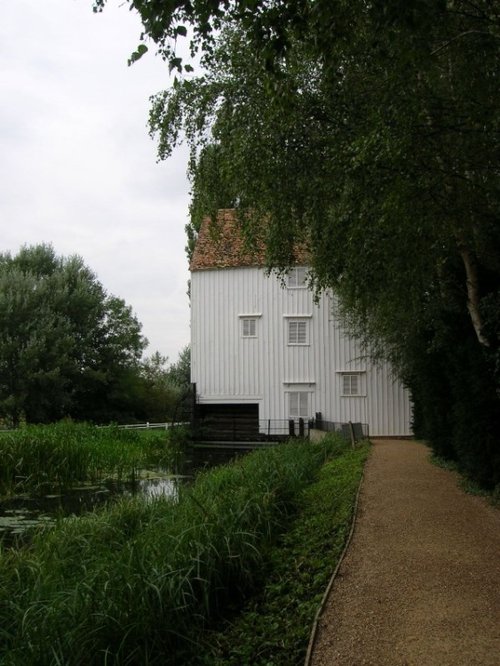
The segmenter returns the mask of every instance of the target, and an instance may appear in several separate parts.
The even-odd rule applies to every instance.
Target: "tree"
[[[117,399],[115,393],[128,393],[127,401],[133,398],[130,391],[123,391],[123,384],[130,383],[146,343],[140,332],[141,327],[131,310],[123,301],[107,294],[95,276],[78,256],[58,257],[50,245],[24,246],[15,257],[0,253],[0,415],[16,425],[24,418],[29,422],[48,422],[66,416],[99,421],[116,417],[125,407],[123,398]]]
[[[191,404],[190,399],[191,394],[190,373],[190,350],[187,346],[180,353],[177,362],[168,367],[168,358],[157,352],[142,362],[141,376],[145,384],[145,397],[146,411],[148,420],[162,422],[168,419],[175,421],[180,419],[189,420]]]
[[[182,391],[189,390],[191,385],[191,358],[190,347],[186,346],[180,351],[177,361],[168,368],[167,375],[168,381],[173,385],[177,387]]]
[[[176,389],[169,380],[168,375],[168,359],[157,351],[141,363],[141,377],[144,388],[143,396],[145,417],[146,420],[152,422],[165,422],[173,414],[178,397]]]
[[[499,201],[498,124],[498,53],[500,17],[490,0],[426,0],[358,2],[339,0],[208,0],[159,3],[149,0],[130,0],[144,22],[144,39],[152,38],[171,66],[181,72],[182,63],[175,53],[175,40],[193,26],[192,46],[202,48],[204,73],[196,78],[177,78],[172,89],[155,97],[151,113],[151,131],[159,137],[159,157],[168,157],[174,145],[186,135],[192,149],[191,170],[193,193],[191,237],[195,237],[200,216],[225,202],[242,210],[241,220],[248,237],[262,235],[268,249],[268,264],[282,271],[290,264],[296,242],[309,246],[316,288],[336,290],[343,314],[354,332],[363,336],[372,350],[391,359],[414,393],[416,429],[432,440],[437,450],[457,459],[464,469],[487,486],[500,482],[500,458],[498,449],[500,368],[500,232],[496,219]],[[477,421],[467,413],[473,404]]]

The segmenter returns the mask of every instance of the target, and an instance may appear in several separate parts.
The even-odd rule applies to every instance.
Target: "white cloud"
[[[141,27],[138,18],[120,2],[111,3],[101,15],[92,14],[92,0],[18,0],[11,2],[0,0],[0,191],[1,249],[16,252],[22,244],[51,242],[59,254],[79,254],[96,273],[106,289],[132,305],[151,344],[148,352],[158,349],[173,360],[189,339],[189,306],[186,294],[188,274],[184,248],[188,207],[187,154],[182,148],[166,163],[156,164],[156,147],[147,134],[149,96],[169,85],[167,67],[151,53],[129,69],[125,62],[137,45]]]

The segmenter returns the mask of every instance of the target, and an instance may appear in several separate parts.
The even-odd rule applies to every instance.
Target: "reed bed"
[[[44,484],[58,485],[64,488],[79,482],[89,481],[95,482],[107,477],[113,477],[119,480],[133,476],[139,469],[149,465],[161,465],[171,468],[176,462],[182,447],[183,433],[168,431],[143,431],[123,430],[116,427],[98,428],[92,425],[63,422],[45,426],[27,426],[15,431],[0,434],[0,494],[31,490]]]
[[[327,444],[295,443],[255,452],[236,462],[201,474],[191,486],[182,489],[177,503],[164,498],[149,503],[136,499],[122,501],[101,512],[63,520],[37,537],[29,548],[0,552],[0,662],[8,666],[98,665],[103,664],[137,665],[187,663],[199,642],[200,632],[219,618],[230,608],[234,609],[265,577],[271,547],[296,510],[301,491],[314,480],[326,458],[343,445],[331,438]]]

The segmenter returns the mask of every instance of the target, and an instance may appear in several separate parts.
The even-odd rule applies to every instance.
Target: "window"
[[[295,267],[290,269],[287,275],[287,288],[305,288],[306,286],[307,268],[303,267]]]
[[[256,318],[241,318],[242,326],[242,337],[256,337]]]
[[[288,394],[289,398],[289,418],[307,418],[309,415],[309,393],[301,391],[299,392],[291,392]]]
[[[306,345],[308,342],[308,322],[305,320],[288,320],[288,345]]]
[[[358,374],[343,374],[342,377],[342,395],[347,396],[360,395],[360,378]]]

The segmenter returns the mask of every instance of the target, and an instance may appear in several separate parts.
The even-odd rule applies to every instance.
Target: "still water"
[[[59,517],[73,515],[80,515],[105,505],[122,497],[141,496],[150,500],[163,497],[176,498],[179,484],[187,477],[168,474],[165,470],[153,471],[149,470],[141,473],[135,481],[121,482],[108,480],[96,485],[86,484],[61,491],[58,487],[45,487],[43,493],[21,495],[0,499],[0,540],[5,547],[27,539],[31,528],[44,524],[49,524]]]

